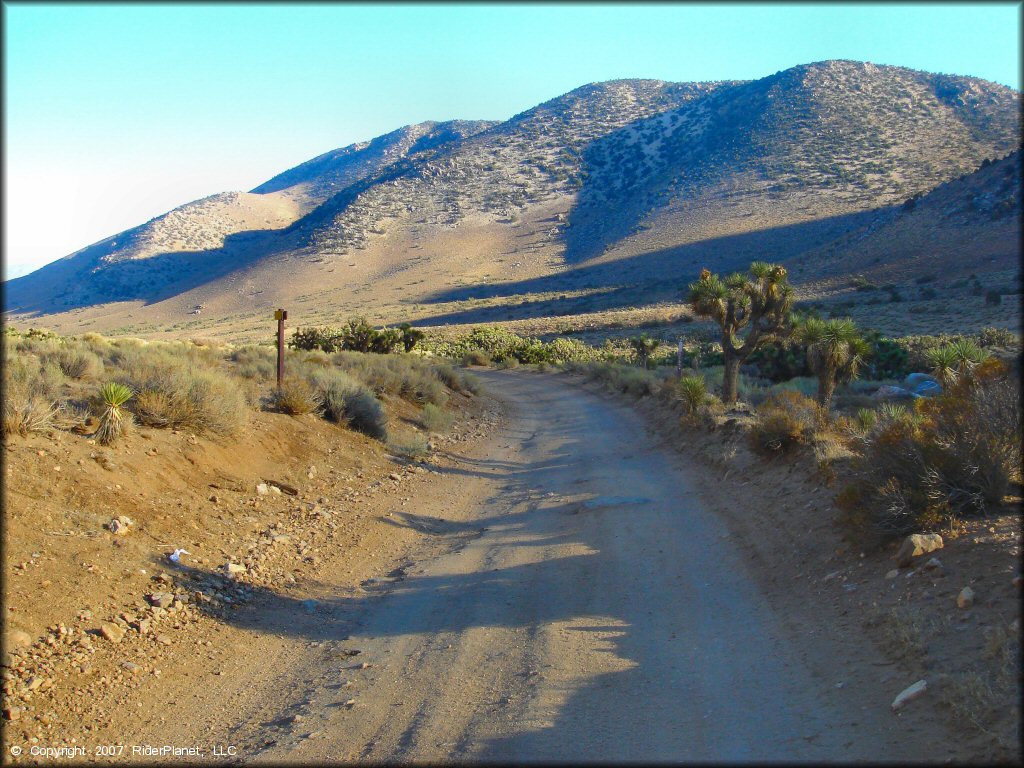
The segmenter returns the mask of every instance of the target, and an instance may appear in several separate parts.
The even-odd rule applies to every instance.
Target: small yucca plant
[[[696,413],[699,408],[707,402],[708,398],[705,378],[697,376],[686,376],[679,379],[677,386],[677,394],[678,398],[683,404],[688,413],[692,414]]]
[[[131,389],[124,385],[110,382],[101,387],[99,395],[103,411],[100,416],[98,428],[96,432],[96,440],[103,445],[109,445],[124,433],[131,422],[131,414],[123,412],[121,408],[133,395]]]
[[[872,408],[859,408],[856,414],[856,421],[859,427],[863,430],[868,430],[873,427],[877,420],[877,413]]]

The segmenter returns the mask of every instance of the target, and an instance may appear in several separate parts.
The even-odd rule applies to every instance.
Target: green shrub
[[[498,365],[498,368],[504,370],[519,368],[520,364],[519,359],[512,357],[501,361]]]
[[[264,380],[268,381],[276,379],[276,350],[269,346],[247,345],[233,350],[228,357],[234,364],[234,372],[243,378],[250,380]]]
[[[451,428],[454,421],[453,415],[443,409],[428,403],[423,409],[420,415],[420,422],[423,428],[431,432],[444,432]]]

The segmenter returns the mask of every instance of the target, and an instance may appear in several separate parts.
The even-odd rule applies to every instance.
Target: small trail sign
[[[287,318],[287,311],[280,308],[275,311],[274,316],[278,323],[277,336],[277,388],[281,388],[283,380],[284,354],[284,322]]]

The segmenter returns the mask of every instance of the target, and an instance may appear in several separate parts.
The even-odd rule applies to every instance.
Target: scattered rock
[[[256,491],[258,495],[263,496],[267,495],[269,492],[269,486],[265,483],[260,483],[256,485]]]
[[[899,693],[890,706],[895,712],[908,702],[921,696],[927,689],[927,681],[923,679],[916,682]]]
[[[120,643],[124,636],[125,630],[117,624],[105,623],[100,626],[100,632],[103,637],[109,641],[116,644]]]
[[[390,474],[389,472],[388,478],[395,481],[400,481],[401,479],[401,475],[395,472],[391,472]]]
[[[975,592],[971,587],[965,586],[960,592],[957,597],[957,604],[958,608],[965,609],[971,607],[975,601]]]
[[[909,565],[914,557],[943,548],[943,540],[940,534],[932,533],[930,534],[911,534],[904,541],[894,557],[899,567],[905,567]]]
[[[3,712],[4,718],[9,721],[17,720],[20,716],[21,712],[20,708],[16,707],[9,707],[4,708]]]
[[[897,578],[899,574],[899,569],[892,569],[886,573],[885,578],[888,580]]]
[[[1010,631],[1014,633],[1019,633],[1020,629],[1020,617],[1014,619],[1014,620],[1009,626]]]
[[[1012,581],[1013,586],[1015,586],[1020,591],[1024,585],[1024,576],[1018,574]]]
[[[156,642],[157,642],[163,645],[168,646],[172,644],[172,640],[168,635],[164,634],[156,635]]]
[[[129,531],[133,524],[133,521],[129,518],[125,516],[119,516],[108,522],[108,527],[111,532],[116,535],[126,535]]]
[[[229,562],[225,566],[227,573],[233,575],[238,574],[245,573],[247,569],[246,566],[239,564]]]
[[[944,573],[945,569],[941,562],[936,558],[933,557],[923,565],[925,570],[933,571],[937,572],[937,575],[941,575]]]
[[[146,596],[151,605],[161,608],[166,608],[170,607],[174,599],[173,594],[166,592],[158,592]]]

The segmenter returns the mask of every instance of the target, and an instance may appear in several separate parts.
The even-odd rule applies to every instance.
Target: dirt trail
[[[268,591],[236,612],[224,632],[234,640],[234,653],[218,664],[222,675],[197,679],[195,688],[171,710],[187,716],[139,728],[126,742],[233,745],[235,759],[261,761],[700,761],[941,760],[954,754],[934,730],[897,720],[871,672],[860,671],[856,685],[836,685],[852,678],[819,637],[800,631],[801,617],[773,615],[724,526],[703,504],[684,461],[648,435],[637,413],[545,374],[492,371],[479,374],[509,410],[503,427],[418,493],[410,506],[389,515],[389,522],[427,533],[388,576],[356,590],[333,588],[330,566],[301,595]],[[736,498],[735,503],[756,508],[759,500]],[[835,675],[819,674],[831,658]]]

